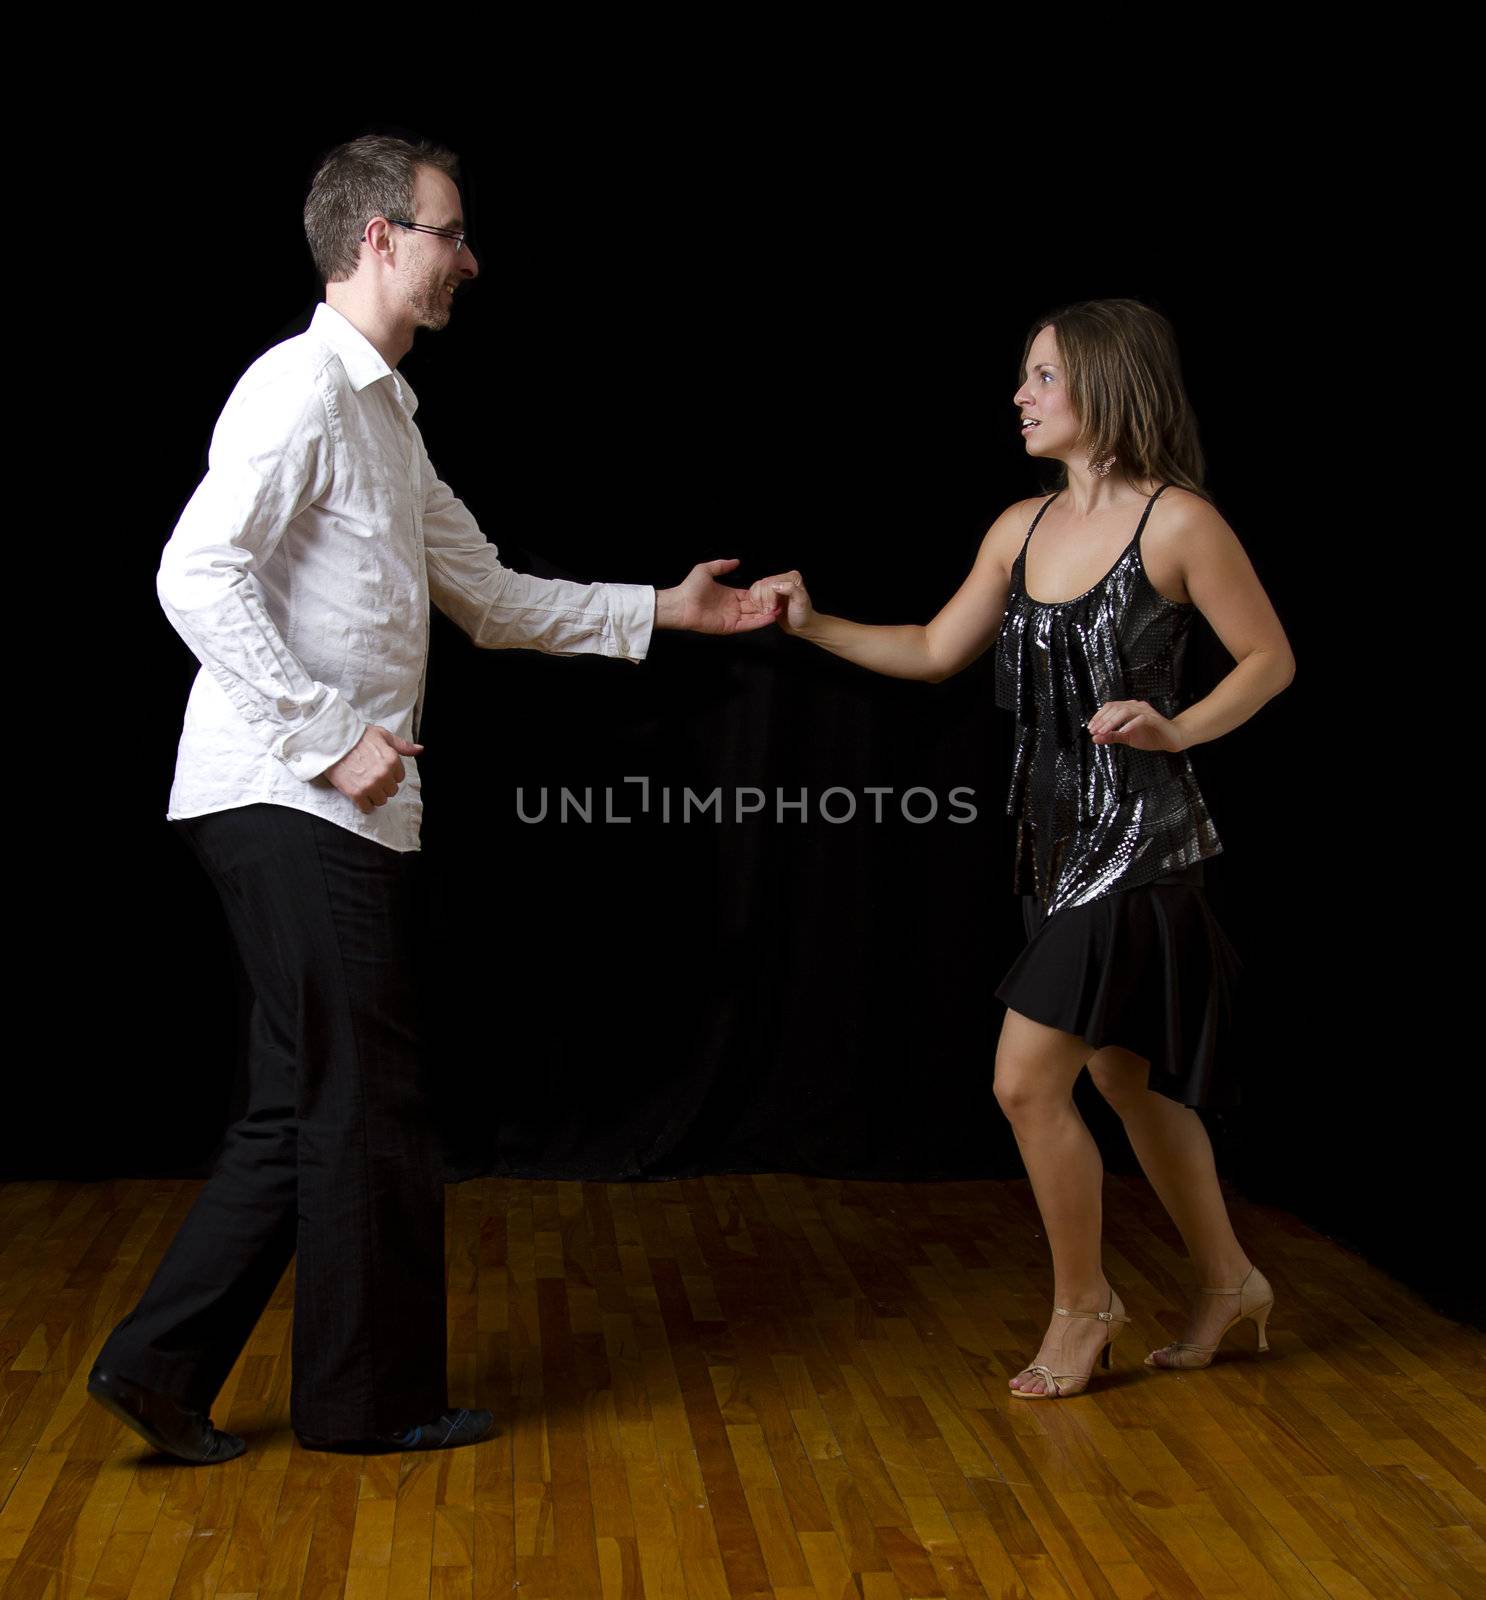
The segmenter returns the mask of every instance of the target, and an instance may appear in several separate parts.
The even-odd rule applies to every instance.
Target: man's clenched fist
[[[323,774],[337,789],[351,799],[363,813],[368,813],[394,796],[406,773],[400,756],[415,756],[423,752],[423,745],[403,739],[378,725],[369,725],[356,745]]]

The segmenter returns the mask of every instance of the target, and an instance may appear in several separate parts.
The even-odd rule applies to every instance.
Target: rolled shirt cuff
[[[612,583],[605,585],[610,595],[610,613],[615,657],[638,663],[646,658],[654,627],[656,604],[656,590],[651,586]]]
[[[338,691],[327,686],[325,702],[313,717],[281,737],[273,746],[273,752],[296,777],[306,782],[320,776],[354,747],[363,735],[366,725],[363,720]]]

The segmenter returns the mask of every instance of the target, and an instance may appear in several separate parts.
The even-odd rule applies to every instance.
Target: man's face
[[[397,267],[405,299],[412,313],[415,326],[438,330],[448,324],[454,292],[460,283],[474,278],[480,270],[468,245],[457,251],[453,240],[430,234],[400,229]],[[463,229],[459,192],[449,176],[435,168],[419,166],[415,177],[413,222],[455,230]]]

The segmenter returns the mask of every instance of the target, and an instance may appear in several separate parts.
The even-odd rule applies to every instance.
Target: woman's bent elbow
[[[948,660],[935,656],[931,650],[926,649],[922,666],[918,676],[924,681],[937,684],[942,682],[958,673],[967,663],[956,660]]]

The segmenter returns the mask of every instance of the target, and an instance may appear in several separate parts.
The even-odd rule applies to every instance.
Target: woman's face
[[[1022,384],[1015,393],[1013,403],[1019,408],[1025,452],[1028,456],[1066,460],[1075,450],[1082,428],[1073,407],[1053,325],[1048,325],[1037,334],[1028,353]]]

